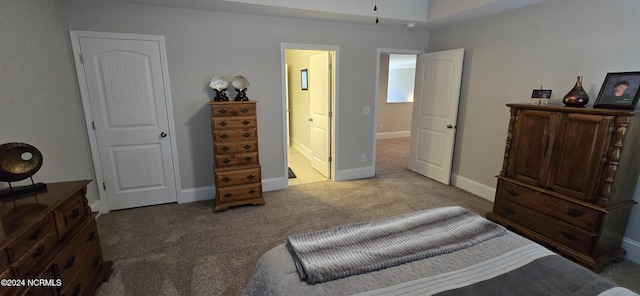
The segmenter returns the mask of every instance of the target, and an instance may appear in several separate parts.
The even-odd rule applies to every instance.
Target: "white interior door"
[[[326,177],[330,179],[330,115],[329,117],[331,99],[330,94],[330,56],[329,52],[324,52],[310,57],[309,80],[311,126],[310,140],[311,156],[311,163],[312,167]]]
[[[78,37],[78,43],[82,58],[81,66],[84,74],[81,88],[86,88],[95,135],[101,170],[109,210],[143,206],[177,201],[174,159],[171,142],[174,136],[170,132],[167,95],[165,89],[166,80],[163,61],[161,57],[162,44],[156,40],[143,40],[108,38]]]
[[[409,167],[411,170],[445,184],[450,184],[451,169],[453,157],[461,80],[464,53],[464,49],[451,50],[431,53],[420,54],[417,59],[413,111],[412,116],[411,143]]]
[[[285,80],[284,78],[285,86],[285,105],[286,135],[286,139],[287,147],[291,146],[291,127],[290,122],[291,122],[290,118],[291,114],[290,104],[289,89],[289,75],[288,66],[289,65],[285,64]]]

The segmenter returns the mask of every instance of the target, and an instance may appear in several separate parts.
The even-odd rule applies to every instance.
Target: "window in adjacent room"
[[[414,89],[416,58],[418,57],[414,54],[389,54],[389,67],[388,78],[387,99],[387,103],[412,103],[414,100]]]

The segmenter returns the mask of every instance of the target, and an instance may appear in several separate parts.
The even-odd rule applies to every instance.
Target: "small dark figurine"
[[[228,89],[222,89],[220,90],[214,89],[216,96],[214,97],[214,101],[218,101],[216,102],[223,101],[229,101],[229,99],[226,93],[226,90]]]
[[[237,101],[247,101],[250,99],[246,96],[246,92],[247,88],[241,89],[243,90],[236,89],[237,93],[237,94],[234,100]]]
[[[232,79],[231,84],[234,88],[236,90],[237,94],[235,98],[235,101],[247,101],[250,99],[246,96],[246,92],[249,85],[249,83],[245,77],[241,76],[237,76]]]

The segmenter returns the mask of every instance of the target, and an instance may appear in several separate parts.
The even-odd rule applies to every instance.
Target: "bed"
[[[426,210],[388,218],[356,223],[289,237],[287,241],[266,252],[258,261],[252,278],[243,291],[243,295],[261,296],[274,295],[347,295],[369,296],[374,295],[614,295],[638,295],[558,255],[539,245],[461,207],[454,206]]]

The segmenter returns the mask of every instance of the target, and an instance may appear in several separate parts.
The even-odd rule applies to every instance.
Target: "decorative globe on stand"
[[[237,101],[247,101],[249,100],[247,96],[246,95],[246,91],[249,85],[248,81],[245,77],[241,76],[237,76],[232,79],[231,84],[234,88],[236,90],[237,94],[234,100]]]
[[[216,95],[214,99],[214,101],[229,101],[229,99],[226,93],[226,91],[228,88],[229,82],[225,77],[219,76],[214,76],[211,81],[209,85],[216,93]]]

